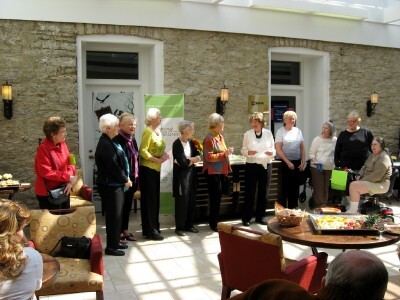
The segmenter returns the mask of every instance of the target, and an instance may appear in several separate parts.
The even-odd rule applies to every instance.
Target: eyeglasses
[[[358,121],[356,120],[347,120],[347,123],[355,123]]]

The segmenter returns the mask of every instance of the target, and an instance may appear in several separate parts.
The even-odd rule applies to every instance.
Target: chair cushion
[[[66,294],[64,293],[93,292],[103,290],[103,277],[99,274],[91,272],[90,260],[69,258],[57,257],[57,259],[60,263],[60,272],[52,284],[47,287],[36,292],[38,296],[45,295]]]
[[[81,169],[76,169],[76,173],[75,175],[78,179],[76,183],[71,189],[71,195],[79,195],[79,193],[84,183],[83,182],[83,174]]]
[[[71,195],[70,198],[70,207],[72,208],[84,206],[89,206],[93,205],[93,203],[89,201],[86,200],[80,196],[75,196]]]
[[[38,251],[49,255],[50,253],[62,236],[79,237],[85,236],[92,239],[96,232],[96,217],[94,207],[93,205],[89,206],[78,207],[74,212],[62,215],[54,215],[47,210],[32,210],[32,219],[30,225],[30,235],[35,245],[35,247]],[[57,252],[58,248],[54,251]]]

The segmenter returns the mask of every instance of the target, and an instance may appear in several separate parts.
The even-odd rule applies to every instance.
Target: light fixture
[[[379,95],[375,90],[371,93],[370,98],[371,99],[367,101],[367,116],[370,117],[375,114],[375,108],[378,102]]]
[[[8,83],[8,81],[7,80],[5,84],[2,84],[2,98],[4,106],[4,117],[8,119],[11,119],[13,115],[13,111],[12,104],[13,106],[12,91],[12,85]]]
[[[220,97],[217,97],[216,104],[216,112],[221,115],[223,115],[225,112],[226,103],[228,102],[229,98],[229,90],[224,84],[222,89],[221,87]]]

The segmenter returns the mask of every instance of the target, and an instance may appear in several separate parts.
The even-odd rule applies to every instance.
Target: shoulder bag
[[[61,246],[57,256],[65,257],[70,258],[77,258],[90,259],[91,239],[84,236],[82,237],[73,237],[63,236],[57,243],[54,248],[50,252],[50,256],[61,242]]]

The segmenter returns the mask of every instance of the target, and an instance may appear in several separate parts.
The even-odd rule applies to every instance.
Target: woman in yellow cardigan
[[[141,206],[142,234],[147,238],[153,240],[163,240],[163,238],[160,234],[159,211],[160,207],[160,178],[161,164],[170,158],[169,156],[165,151],[166,146],[159,129],[162,119],[160,114],[160,110],[156,108],[150,108],[147,113],[146,118],[146,127],[143,132],[142,139],[139,151],[140,155],[140,163],[139,172],[141,196]]]

